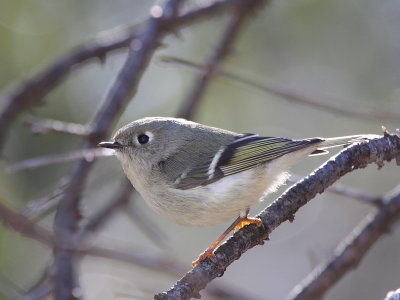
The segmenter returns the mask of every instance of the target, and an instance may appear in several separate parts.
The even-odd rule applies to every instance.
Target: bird
[[[180,118],[154,117],[146,117],[132,122],[117,130],[110,142],[101,142],[97,146],[115,150],[115,154],[129,180],[145,201],[154,211],[175,223],[186,226],[209,226],[235,219],[231,225],[192,263],[193,267],[205,259],[213,259],[214,251],[229,233],[250,224],[262,225],[261,219],[249,217],[249,209],[286,182],[289,176],[287,171],[292,166],[308,156],[326,154],[329,148],[346,145],[364,139],[366,135],[355,135],[330,138],[317,137],[302,139],[294,139],[264,136],[251,133],[238,133],[197,123]]]

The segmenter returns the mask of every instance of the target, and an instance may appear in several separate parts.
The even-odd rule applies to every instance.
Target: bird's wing
[[[252,134],[247,134],[220,148],[217,152],[210,155],[206,162],[195,166],[183,173],[175,179],[174,186],[178,189],[189,189],[210,184],[226,176],[232,175],[252,168],[294,151],[302,149],[317,143],[321,143],[324,139],[316,138],[299,140],[295,140],[273,137],[262,137]],[[316,150],[316,153],[320,150]]]

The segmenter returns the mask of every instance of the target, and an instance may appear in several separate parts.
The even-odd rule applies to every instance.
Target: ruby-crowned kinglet
[[[150,207],[173,222],[184,225],[199,226],[212,225],[238,217],[223,235],[209,248],[199,258],[211,257],[214,249],[231,230],[249,223],[262,223],[259,219],[247,218],[250,207],[262,199],[269,193],[273,191],[287,179],[287,169],[307,156],[326,153],[324,149],[348,144],[364,136],[350,136],[334,138],[313,138],[297,140],[273,137],[263,137],[256,134],[242,134],[203,125],[183,119],[156,117],[150,117],[135,121],[119,129],[114,136],[112,142],[103,142],[98,146],[114,149],[128,178]]]

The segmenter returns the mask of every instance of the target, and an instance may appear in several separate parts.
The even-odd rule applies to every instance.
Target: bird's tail
[[[373,134],[362,134],[358,135],[355,135],[338,137],[328,138],[324,138],[323,140],[318,146],[317,150],[310,154],[313,155],[325,154],[328,152],[324,149],[334,148],[334,147],[350,145],[350,144],[369,140],[377,138],[381,137],[380,136]]]

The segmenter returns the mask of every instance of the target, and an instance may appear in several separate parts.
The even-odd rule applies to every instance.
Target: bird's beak
[[[123,147],[123,145],[118,142],[102,142],[97,145],[99,147],[114,149],[119,149]]]

